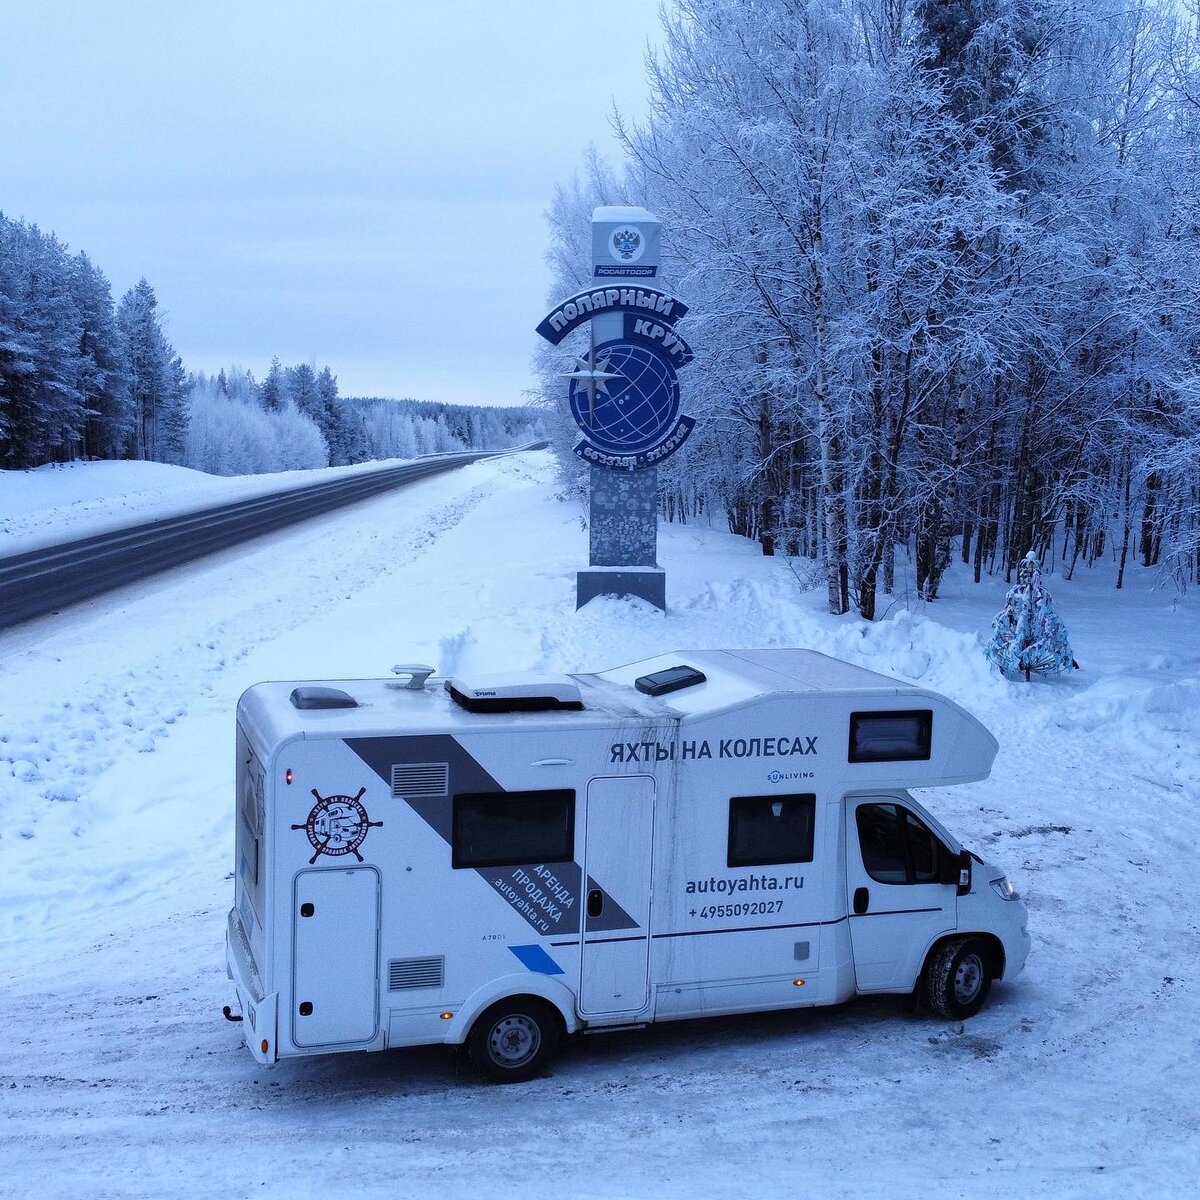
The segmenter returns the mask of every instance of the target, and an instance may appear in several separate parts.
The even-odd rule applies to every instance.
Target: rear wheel
[[[473,1066],[488,1078],[496,1082],[522,1082],[539,1075],[558,1046],[559,1022],[557,1015],[547,1004],[531,999],[515,999],[494,1004],[478,1018],[472,1028],[467,1042],[468,1056]]]
[[[945,943],[930,956],[923,977],[923,997],[928,1008],[935,1014],[948,1019],[961,1020],[975,1015],[986,1000],[992,981],[991,959],[983,942],[976,938],[958,938]]]

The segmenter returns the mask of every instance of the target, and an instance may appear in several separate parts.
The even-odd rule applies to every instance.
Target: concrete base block
[[[595,567],[577,572],[577,610],[600,595],[632,596],[645,600],[665,612],[665,571],[659,567],[620,566],[616,567]]]

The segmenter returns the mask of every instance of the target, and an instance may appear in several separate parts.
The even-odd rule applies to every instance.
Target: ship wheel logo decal
[[[291,825],[292,830],[304,830],[315,852],[309,862],[311,866],[323,854],[335,857],[353,854],[360,863],[364,860],[358,849],[365,839],[370,827],[382,827],[383,821],[371,821],[361,799],[366,790],[363,786],[355,796],[337,795],[322,797],[315,788],[311,791],[317,802],[311,810],[305,823]]]

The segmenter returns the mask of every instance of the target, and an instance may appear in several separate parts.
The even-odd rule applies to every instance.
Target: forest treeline
[[[486,408],[404,400],[341,397],[332,369],[305,363],[284,367],[276,357],[261,382],[248,371],[230,367],[212,375],[188,372],[166,335],[154,290],[144,278],[114,303],[108,279],[84,252],[73,253],[55,236],[0,212],[0,468],[23,468],[83,458],[157,460],[224,475],[306,468],[467,449],[499,449],[545,437],[543,415],[526,408]]]
[[[591,209],[598,204],[644,204],[664,220],[664,284],[691,306],[681,330],[697,355],[680,377],[685,410],[700,419],[688,445],[660,468],[660,499],[668,517],[723,512],[734,531],[759,540],[765,552],[810,557],[819,567],[831,611],[875,616],[878,593],[892,590],[897,553],[911,555],[921,596],[932,600],[953,553],[981,573],[1005,573],[1029,550],[1066,573],[1103,556],[1116,562],[1118,587],[1133,555],[1181,584],[1200,581],[1200,69],[1196,6],[1140,0],[668,0],[663,48],[648,60],[652,113],[641,126],[616,121],[626,156],[615,169],[591,153],[581,177],[558,190],[549,216],[557,296],[588,283]],[[560,355],[541,350],[547,401],[564,411]],[[568,463],[565,419],[556,440]]]

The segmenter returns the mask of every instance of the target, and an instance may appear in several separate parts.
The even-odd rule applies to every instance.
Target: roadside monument
[[[681,412],[677,370],[692,360],[692,351],[673,328],[688,307],[658,287],[661,222],[641,207],[607,206],[595,208],[592,219],[592,278],[590,286],[559,303],[536,329],[556,347],[575,331],[586,328],[587,343],[566,376],[571,415],[582,433],[572,449],[590,465],[590,567],[577,573],[577,609],[599,595],[635,595],[665,610],[665,573],[657,563],[657,466],[685,443],[695,421]]]

